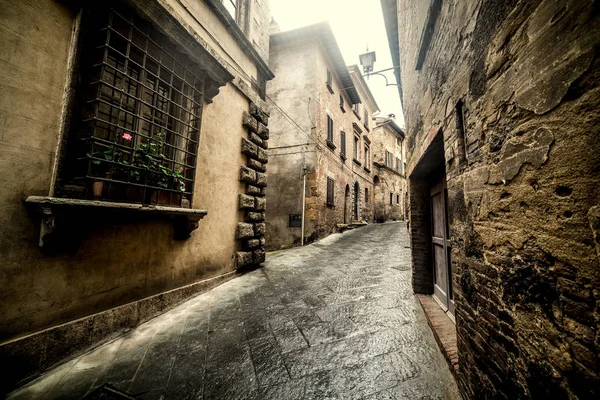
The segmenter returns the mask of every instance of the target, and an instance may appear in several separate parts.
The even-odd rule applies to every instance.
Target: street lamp
[[[372,73],[374,63],[376,60],[376,54],[374,51],[370,52],[369,52],[359,55],[360,63],[363,67],[363,72],[368,76],[371,71]]]
[[[360,63],[363,67],[363,73],[367,78],[371,75],[379,75],[383,76],[386,81],[386,86],[401,86],[398,84],[389,84],[386,76],[382,72],[393,70],[400,67],[399,66],[395,66],[391,68],[386,69],[375,72],[371,72],[373,71],[374,62],[376,61],[376,55],[375,51],[368,52],[368,48],[366,53],[359,55]]]

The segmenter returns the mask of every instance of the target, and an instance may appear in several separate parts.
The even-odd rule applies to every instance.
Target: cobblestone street
[[[459,399],[455,382],[411,290],[410,253],[406,223],[388,223],[368,226],[341,234],[335,234],[309,246],[269,254],[264,268],[248,273],[194,298],[126,335],[57,368],[13,394],[10,398],[29,399],[80,398],[106,383],[137,397],[147,399],[183,399],[187,398],[228,399]]]

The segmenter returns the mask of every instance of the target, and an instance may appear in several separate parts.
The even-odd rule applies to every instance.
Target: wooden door
[[[452,277],[450,257],[449,236],[449,232],[447,218],[447,194],[445,180],[444,176],[432,185],[430,193],[432,224],[432,254],[434,274],[434,297],[442,307],[453,319],[454,313],[454,305],[452,289]]]

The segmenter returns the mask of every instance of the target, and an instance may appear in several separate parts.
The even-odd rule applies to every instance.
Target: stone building
[[[0,136],[0,210],[0,358],[2,362],[2,393],[68,357],[155,316],[163,310],[234,275],[236,268],[264,261],[264,222],[268,127],[268,116],[264,99],[266,81],[274,77],[268,66],[269,0],[227,0],[175,1],[133,0],[93,3],[50,0],[31,1],[1,0],[0,25],[3,41],[0,57],[0,104],[3,126]]]
[[[456,321],[459,383],[466,398],[598,398],[600,394],[599,365],[600,277],[600,87],[600,15],[597,2],[574,0],[552,1],[497,1],[485,0],[451,1],[381,0],[391,51],[400,88],[406,123],[414,291],[431,294]]]
[[[302,242],[302,222],[304,205],[304,242],[310,242],[336,231],[339,224],[349,224],[354,221],[370,221],[373,217],[373,191],[371,115],[379,109],[357,67],[347,68],[328,23],[321,23],[290,31],[271,34],[269,64],[276,76],[267,86],[268,99],[274,103],[271,107],[269,160],[270,184],[267,190],[267,199],[270,205],[267,214],[267,249],[277,249],[298,245]]]
[[[405,139],[404,131],[396,124],[394,114],[386,118],[378,117],[374,118],[375,125],[373,129],[373,163],[375,167],[374,186],[374,220],[378,222],[393,220],[405,220],[407,216],[408,192],[405,171],[406,166]]]

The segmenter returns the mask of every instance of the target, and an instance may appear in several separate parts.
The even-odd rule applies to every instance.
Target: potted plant
[[[165,144],[165,134],[160,132],[155,134],[152,138],[146,140],[139,144],[134,153],[132,165],[134,169],[132,173],[133,180],[137,182],[143,182],[150,186],[167,189],[168,190],[147,190],[145,201],[161,204],[168,204],[172,203],[181,204],[181,197],[186,188],[183,173],[183,167],[179,167],[174,170],[164,165],[173,162],[166,158],[163,152]],[[182,193],[177,193],[171,194],[173,189]]]
[[[129,163],[125,159],[123,151],[114,145],[108,147],[104,147],[100,150],[97,150],[92,153],[86,153],[91,160],[91,172],[93,176],[106,179],[119,179],[124,180],[123,176],[126,172]],[[101,200],[104,187],[104,180],[94,180],[92,183],[92,191],[94,200]],[[120,137],[124,142],[131,141],[132,137],[129,133],[123,133]],[[112,173],[111,171],[112,164]]]

